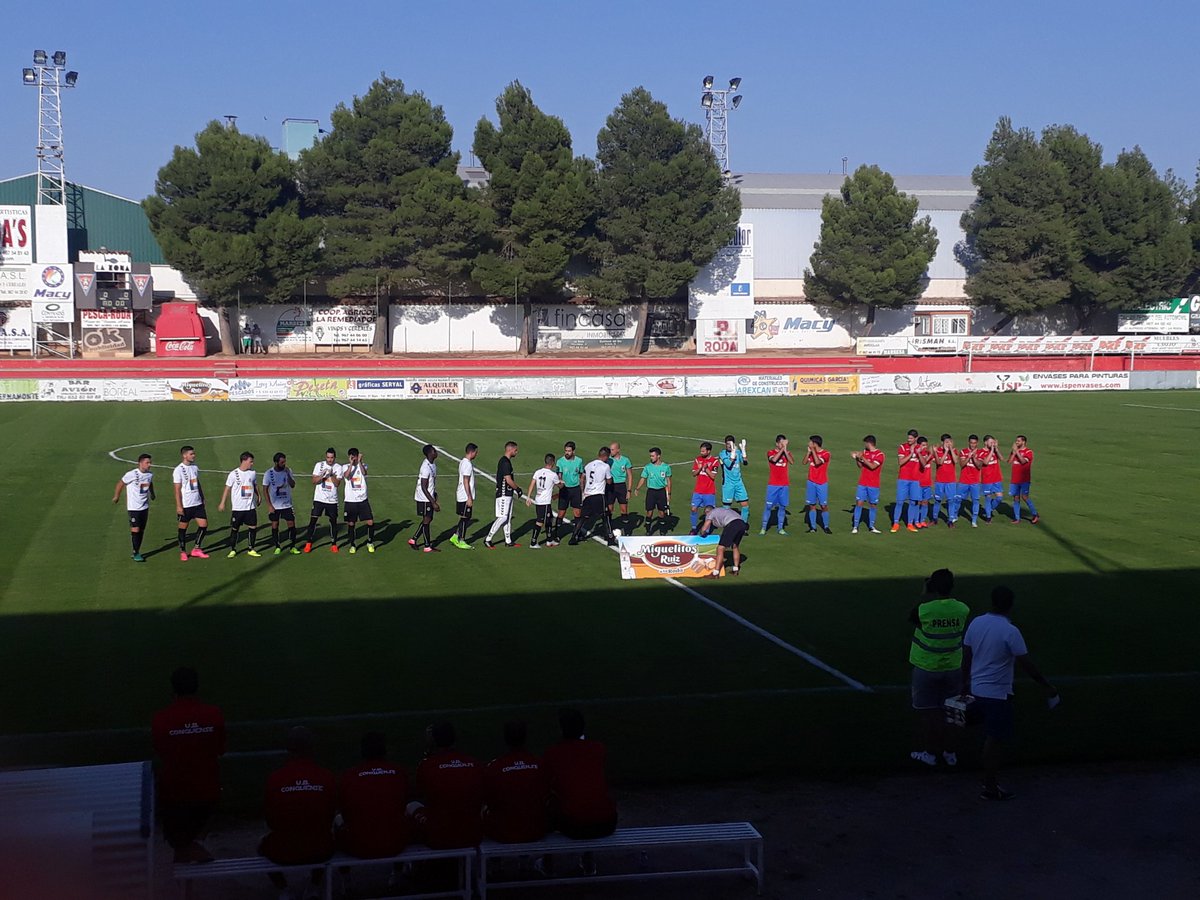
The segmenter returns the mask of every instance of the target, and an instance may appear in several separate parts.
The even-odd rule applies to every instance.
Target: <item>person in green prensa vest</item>
[[[957,758],[955,748],[950,746],[943,706],[945,699],[960,695],[962,686],[962,647],[969,611],[967,605],[951,597],[954,589],[954,577],[949,569],[938,569],[925,582],[925,599],[911,610],[909,619],[914,626],[910,646],[909,661],[912,666],[911,694],[913,707],[921,720],[923,747],[910,753],[913,760],[932,767],[937,766],[940,760],[947,766],[956,766]]]

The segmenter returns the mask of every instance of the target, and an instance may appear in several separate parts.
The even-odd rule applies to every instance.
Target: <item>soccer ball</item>
[[[623,535],[621,529],[613,529],[612,533],[614,538],[619,538]]]

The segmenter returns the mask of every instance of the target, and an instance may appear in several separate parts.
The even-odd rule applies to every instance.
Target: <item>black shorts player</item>
[[[646,493],[645,510],[648,512],[655,510],[659,510],[665,513],[669,508],[667,496],[667,492],[665,488],[648,488]]]
[[[328,502],[314,501],[310,517],[312,519],[318,519],[324,516],[333,524],[338,523],[338,504]]]
[[[128,510],[129,522],[131,529],[137,529],[144,531],[148,521],[149,508],[142,510]]]
[[[231,529],[236,529],[241,527],[256,528],[258,523],[257,509],[253,508],[245,510],[231,510]]]
[[[578,485],[571,487],[565,485],[560,488],[558,503],[558,510],[561,512],[569,508],[577,510],[581,509],[582,505],[582,486]]]
[[[603,516],[606,510],[606,497],[602,494],[595,494],[583,498],[582,512],[582,516],[585,520]]]
[[[434,503],[418,500],[416,503],[417,515],[423,518],[427,516],[432,519],[436,511],[434,507]],[[434,493],[434,501],[436,502],[438,494]]]
[[[628,505],[628,485],[625,481],[621,483],[614,483],[606,485],[606,489],[605,496],[606,504],[610,507],[617,503],[623,506]]]
[[[344,518],[346,522],[352,524],[361,521],[373,520],[373,516],[369,500],[357,501],[351,501],[347,500],[344,504]]]
[[[183,512],[177,516],[179,523],[187,523],[197,519],[204,520],[208,518],[204,504],[190,507],[184,507]]]
[[[269,512],[268,516],[269,522],[279,522],[280,520],[294,524],[296,518],[293,507],[275,508]]]

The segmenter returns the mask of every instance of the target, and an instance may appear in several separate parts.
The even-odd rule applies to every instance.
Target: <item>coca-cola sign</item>
[[[190,352],[194,349],[197,342],[192,338],[187,340],[167,340],[163,342],[163,349],[170,352]]]

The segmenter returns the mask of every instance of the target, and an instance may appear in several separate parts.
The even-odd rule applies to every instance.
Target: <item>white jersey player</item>
[[[293,472],[287,465],[287,457],[283,452],[276,452],[273,458],[273,466],[264,473],[262,480],[263,492],[266,502],[271,529],[275,555],[281,555],[283,551],[279,534],[279,524],[282,519],[289,525],[290,551],[294,555],[302,552],[297,545],[297,533],[293,494],[296,484]]]
[[[131,537],[133,562],[144,562],[145,560],[140,551],[148,518],[150,500],[156,499],[153,484],[154,473],[150,472],[152,456],[144,453],[139,455],[136,467],[125,474],[117,483],[114,490],[113,503],[118,504],[122,490],[126,491],[126,501]]]
[[[208,554],[203,551],[203,540],[207,532],[207,516],[204,503],[204,497],[199,478],[199,470],[196,464],[196,452],[192,446],[186,445],[180,448],[181,461],[174,469],[172,478],[174,486],[175,502],[178,525],[178,537],[181,561],[187,561],[189,557],[187,550],[187,530],[189,522],[195,521],[197,526],[195,541],[190,557],[208,559]]]
[[[587,529],[598,518],[602,518],[605,525],[607,542],[611,545],[616,545],[610,511],[606,503],[606,492],[612,481],[612,474],[609,462],[611,453],[609,446],[600,447],[597,458],[588,463],[584,468],[583,477],[583,502],[581,515],[575,522],[574,532],[568,544],[576,545],[587,536]]]
[[[314,487],[314,499],[303,553],[312,553],[316,527],[320,517],[325,516],[329,523],[331,538],[331,552],[339,553],[337,541],[338,531],[338,487],[342,478],[342,466],[336,462],[336,451],[331,447],[326,450],[324,458],[315,465],[312,472],[312,483]]]
[[[548,522],[553,526],[554,515],[552,509],[555,488],[562,483],[556,467],[556,459],[554,454],[545,454],[544,465],[533,474],[527,493],[532,496],[535,507],[535,520],[531,540],[531,549],[540,549],[539,538],[542,530]],[[555,538],[554,530],[552,527],[547,533],[546,547],[557,546],[558,542]]]
[[[477,457],[478,447],[473,443],[468,443],[465,448],[463,458],[460,460],[456,485],[456,512],[459,518],[455,535],[450,538],[450,543],[460,549],[473,549],[466,539],[466,535],[472,516],[476,495],[476,477],[473,460]]]
[[[224,511],[227,500],[231,504],[230,549],[227,555],[230,559],[237,555],[237,545],[240,529],[244,526],[248,528],[248,555],[252,557],[261,556],[256,550],[257,508],[260,502],[260,497],[257,473],[254,469],[254,455],[247,451],[241,454],[239,467],[228,473],[221,499],[218,506],[219,511]]]
[[[366,523],[368,535],[366,548],[370,554],[376,550],[373,514],[368,497],[367,478],[368,468],[359,449],[352,446],[348,451],[348,462],[342,468],[342,476],[344,488],[344,514],[348,529],[349,554],[356,554],[356,523],[361,521]]]
[[[426,553],[438,552],[438,548],[433,546],[431,536],[431,524],[434,514],[440,510],[436,489],[437,472],[436,461],[439,455],[437,449],[428,443],[422,449],[424,458],[419,470],[414,496],[417,503],[417,512],[421,519],[417,529],[408,541],[409,546],[415,550],[419,549]]]

